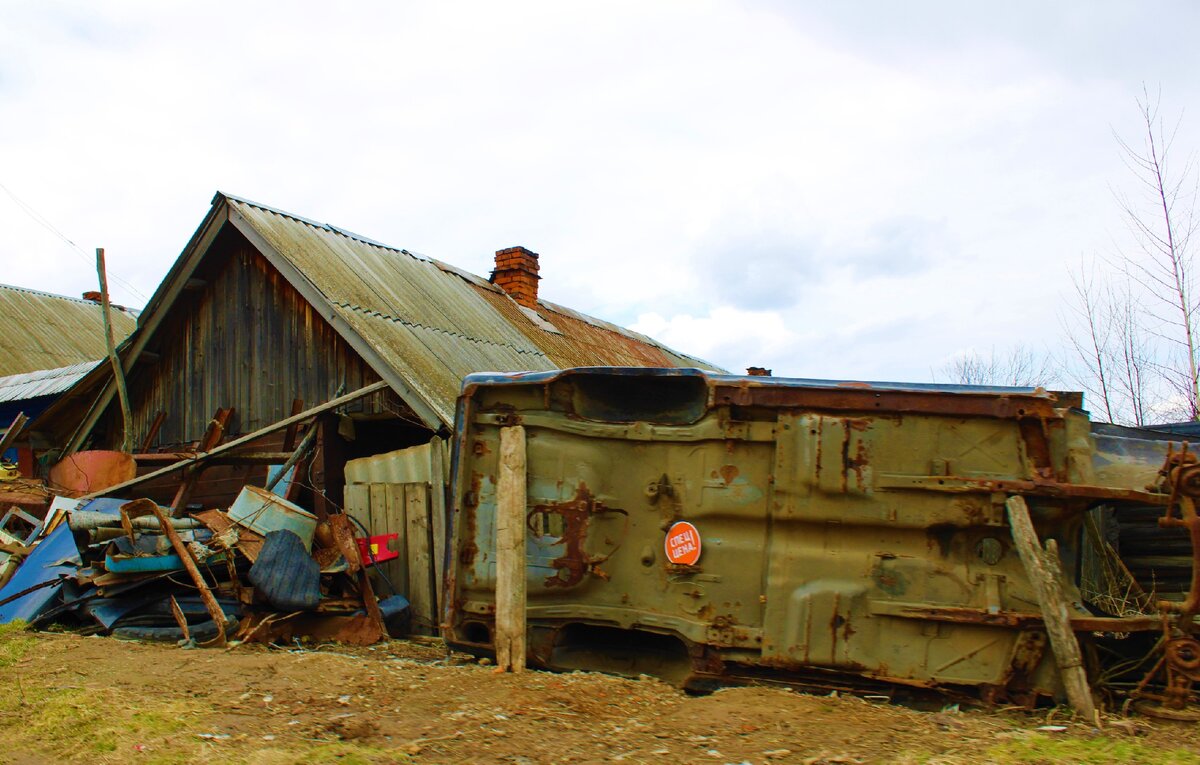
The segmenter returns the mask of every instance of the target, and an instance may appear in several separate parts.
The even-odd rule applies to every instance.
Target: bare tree
[[[1115,386],[1119,392],[1132,423],[1140,426],[1151,424],[1152,413],[1161,409],[1161,404],[1154,390],[1153,381],[1156,371],[1151,351],[1152,345],[1142,325],[1140,309],[1136,302],[1127,282],[1110,294],[1111,323],[1120,349],[1116,352],[1115,376]]]
[[[1024,346],[1017,345],[1005,352],[998,353],[994,347],[986,356],[975,350],[960,356],[945,367],[941,375],[961,384],[1027,387],[1046,387],[1054,383],[1058,377],[1050,357],[1044,354],[1039,354]]]
[[[1138,253],[1127,254],[1124,259],[1126,275],[1143,288],[1149,300],[1148,314],[1158,325],[1155,332],[1173,346],[1162,367],[1165,381],[1185,400],[1184,407],[1190,419],[1196,419],[1200,400],[1200,377],[1197,372],[1195,279],[1191,238],[1195,230],[1196,185],[1194,156],[1188,157],[1178,168],[1172,164],[1172,150],[1180,125],[1178,120],[1168,133],[1159,114],[1159,97],[1151,98],[1145,89],[1138,105],[1144,132],[1140,146],[1131,144],[1116,136],[1127,165],[1142,188],[1140,198],[1118,193],[1117,198],[1138,247]]]
[[[1117,422],[1120,409],[1111,380],[1112,356],[1112,309],[1107,294],[1097,286],[1095,268],[1086,268],[1082,263],[1079,272],[1070,274],[1076,299],[1073,306],[1078,327],[1067,332],[1070,344],[1085,373],[1075,375],[1075,380],[1089,397],[1098,401],[1108,422]]]
[[[1175,141],[1182,121],[1178,119],[1169,131],[1160,115],[1159,97],[1144,90],[1137,103],[1142,133],[1133,143],[1113,132],[1135,183],[1133,192],[1113,190],[1131,235],[1131,246],[1121,248],[1105,262],[1111,272],[1101,280],[1094,267],[1083,266],[1072,276],[1074,314],[1066,321],[1076,369],[1075,380],[1109,421],[1141,425],[1164,419],[1200,419],[1200,380],[1196,315],[1197,303],[1192,238],[1196,228],[1197,173],[1193,155],[1176,164]]]
[[[1103,278],[1097,275],[1096,265],[1084,262],[1071,276],[1074,297],[1071,316],[1065,317],[1071,360],[1062,364],[1072,382],[1082,388],[1092,408],[1108,421],[1139,425],[1148,425],[1163,408],[1164,398],[1160,395],[1161,373],[1155,358],[1156,338],[1148,334],[1144,326],[1144,316],[1133,287],[1137,285],[1124,278]]]

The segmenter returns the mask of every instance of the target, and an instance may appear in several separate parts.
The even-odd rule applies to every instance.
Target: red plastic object
[[[375,535],[366,538],[354,538],[359,547],[362,564],[368,566],[398,558],[400,553],[390,549],[389,545],[399,537],[399,533]]]

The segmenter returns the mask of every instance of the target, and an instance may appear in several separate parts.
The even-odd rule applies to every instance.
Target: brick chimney
[[[537,304],[539,272],[538,255],[522,246],[517,246],[495,251],[495,267],[491,274],[490,281],[500,287],[519,304],[536,310]]]
[[[87,291],[82,293],[82,299],[85,300],[100,303],[102,297],[100,291]]]
[[[761,367],[753,366],[747,368],[747,375],[752,376],[772,376],[772,370]]]

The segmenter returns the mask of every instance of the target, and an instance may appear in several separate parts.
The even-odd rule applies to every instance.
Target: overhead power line
[[[56,227],[45,217],[21,199],[4,184],[0,182],[0,188],[12,199],[15,204],[33,220],[64,242],[80,257],[91,265],[93,261],[79,246]],[[149,299],[129,282],[110,272],[111,279],[120,284],[131,293],[145,301]]]

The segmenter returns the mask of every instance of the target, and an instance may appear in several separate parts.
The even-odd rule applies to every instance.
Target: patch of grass
[[[168,739],[187,728],[190,721],[195,721],[204,714],[198,706],[176,701],[157,701],[152,707],[113,689],[54,688],[32,685],[27,678],[20,688],[10,686],[0,693],[0,742],[5,750],[35,752],[51,756],[60,761],[89,761],[127,758],[138,744],[146,747],[140,759],[153,763],[182,763],[191,762],[200,745],[190,742],[182,747],[168,746]]]
[[[36,642],[36,637],[28,631],[28,625],[19,619],[5,624],[0,624],[0,669],[11,666],[21,659],[25,654]]]
[[[993,762],[1035,765],[1122,765],[1128,763],[1156,763],[1162,765],[1200,765],[1200,754],[1182,749],[1169,750],[1150,746],[1132,739],[1117,739],[1101,736],[1094,738],[1053,737],[1034,733],[1024,738],[1013,740],[992,749],[988,753]]]
[[[410,757],[398,751],[352,742],[331,742],[329,743],[315,743],[287,748],[275,748],[259,750],[245,761],[250,765],[350,765],[387,765],[412,762]]]

